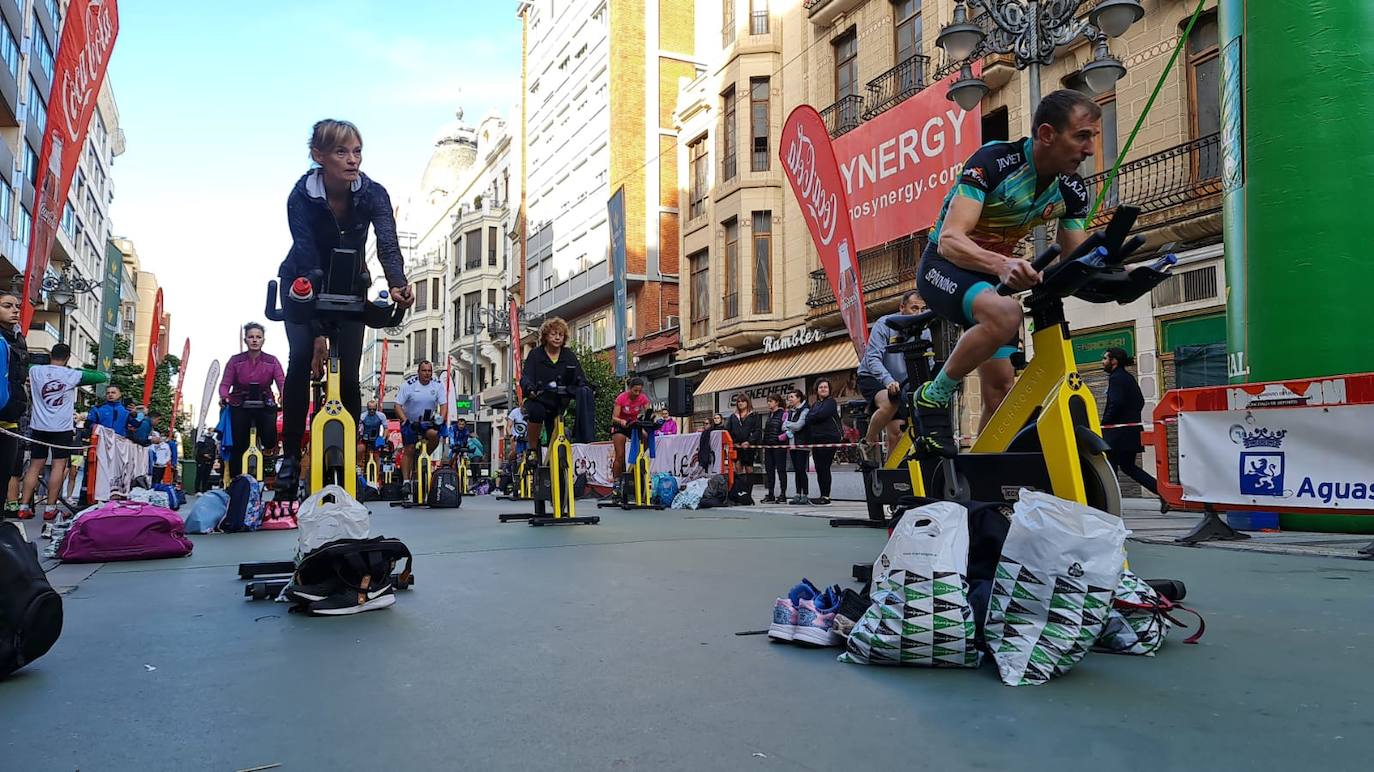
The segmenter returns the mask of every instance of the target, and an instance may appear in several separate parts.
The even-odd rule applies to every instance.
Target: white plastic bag
[[[986,643],[996,662],[1003,682],[1012,686],[1043,683],[1070,670],[1088,653],[1103,631],[1123,570],[1124,542],[1128,532],[1120,518],[1086,506],[1042,493],[1021,489],[995,576],[985,630]]]
[[[852,629],[847,642],[847,651],[838,658],[841,662],[939,667],[977,667],[980,655],[975,646],[975,623],[968,597],[967,566],[969,539],[967,510],[955,502],[939,502],[906,512],[873,567],[872,604]]]
[[[164,491],[152,490],[139,487],[132,488],[128,495],[128,500],[151,504],[159,507],[170,509],[170,500],[168,494]]]
[[[329,485],[307,498],[300,506],[297,516],[299,530],[297,560],[320,546],[338,539],[365,539],[370,537],[370,514],[368,508],[349,495],[345,489],[338,485]]]

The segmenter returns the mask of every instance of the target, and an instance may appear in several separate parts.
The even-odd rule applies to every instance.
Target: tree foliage
[[[140,404],[146,404],[150,411],[159,413],[162,417],[153,428],[166,434],[171,416],[174,384],[173,377],[179,372],[181,365],[180,358],[169,354],[164,357],[154,379],[151,399],[145,403],[143,393],[145,373],[143,364],[134,361],[131,344],[125,336],[115,335],[109,384],[119,387],[125,404],[131,408]],[[104,401],[105,386],[98,386],[85,404],[85,409]],[[193,443],[186,430],[188,423],[185,415],[177,416],[175,430],[183,432],[183,443]],[[93,361],[98,361],[98,345],[91,344],[91,357]],[[183,452],[191,447],[186,445]]]
[[[574,349],[590,385],[595,393],[596,408],[595,412],[596,420],[594,437],[598,440],[610,439],[611,419],[615,399],[623,389],[623,381],[615,375],[613,363],[608,355],[576,344]],[[575,427],[575,418],[570,410],[565,419],[570,435]]]

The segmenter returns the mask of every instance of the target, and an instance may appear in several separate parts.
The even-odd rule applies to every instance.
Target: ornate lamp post
[[[78,275],[73,275],[68,267],[60,276],[44,276],[40,287],[61,310],[58,343],[65,343],[67,318],[70,310],[75,307],[77,298],[81,295],[92,292],[101,285],[97,282],[92,282]]]

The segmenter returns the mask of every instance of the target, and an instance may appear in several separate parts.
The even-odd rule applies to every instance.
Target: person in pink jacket
[[[265,337],[264,327],[254,321],[243,326],[246,350],[231,357],[225,367],[219,390],[221,407],[230,409],[231,445],[228,461],[231,477],[240,474],[242,454],[247,449],[251,428],[256,427],[258,444],[270,453],[277,447],[276,414],[285,379],[284,371],[279,361],[272,355],[262,350]],[[276,397],[272,389],[275,384]]]

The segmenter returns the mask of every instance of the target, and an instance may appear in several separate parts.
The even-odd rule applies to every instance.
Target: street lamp
[[[76,300],[79,295],[92,292],[99,286],[99,282],[92,282],[78,275],[71,275],[69,267],[59,276],[45,276],[39,286],[61,310],[58,343],[65,343],[67,317],[70,309],[75,307]]]
[[[470,378],[471,378],[474,418],[476,417],[478,384],[477,367],[478,334],[483,330],[487,330],[494,340],[496,335],[506,334],[510,332],[510,324],[509,311],[501,308],[486,306],[479,306],[473,309],[473,318],[466,328],[467,333],[472,335],[472,344]],[[488,321],[486,325],[481,322],[484,318]]]

